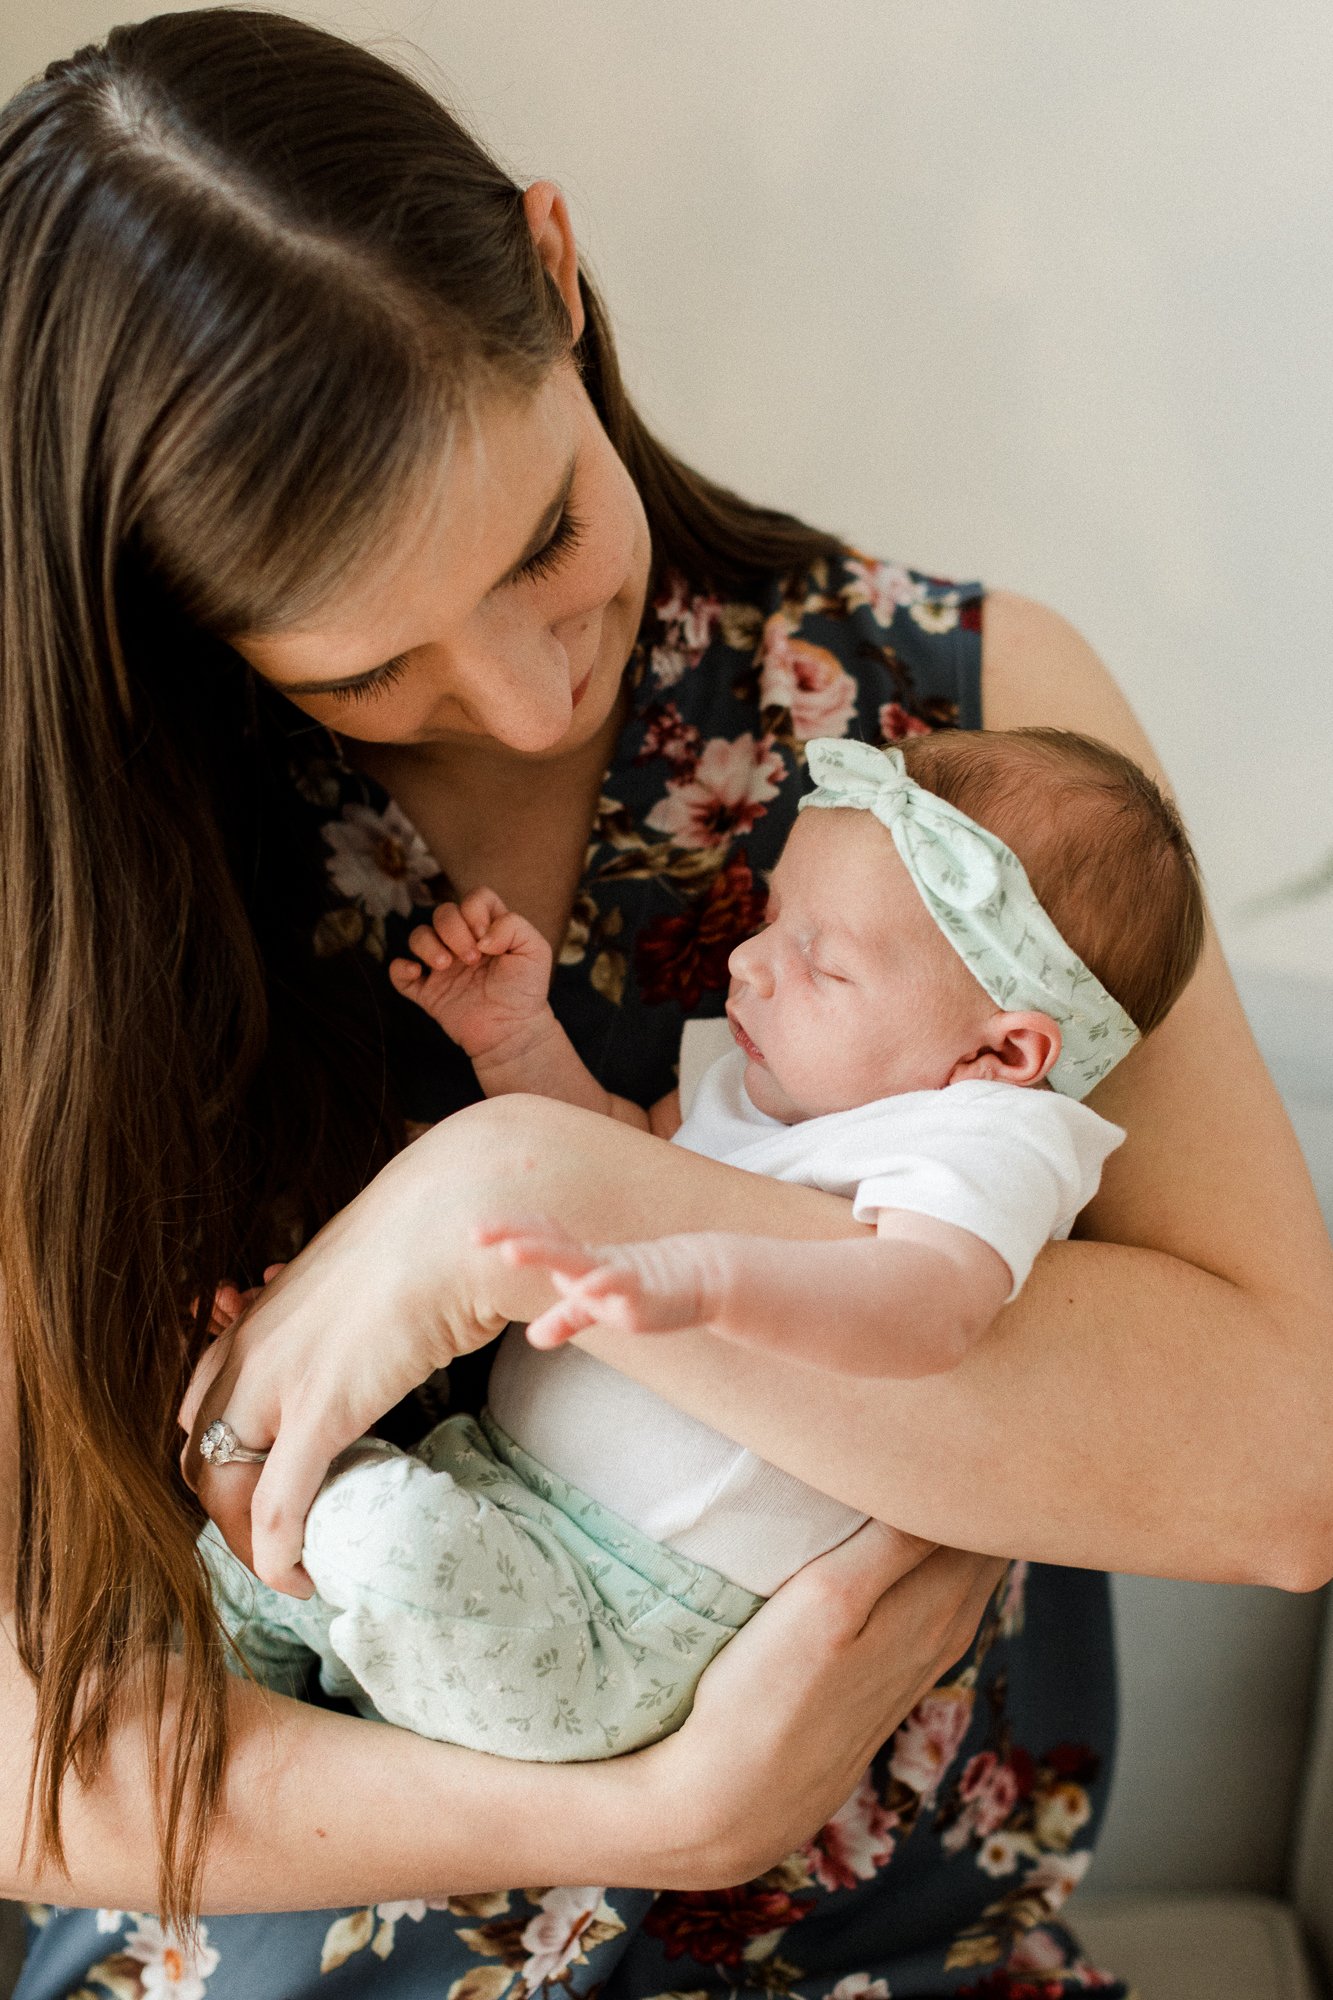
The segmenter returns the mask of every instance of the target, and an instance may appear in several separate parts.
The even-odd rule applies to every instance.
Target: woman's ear
[[[549,181],[537,181],[527,188],[523,198],[525,213],[539,258],[560,292],[570,318],[573,344],[577,346],[584,329],[585,315],[579,283],[577,248],[565,199],[556,185]]]
[[[1037,1011],[996,1013],[986,1022],[974,1051],[957,1062],[947,1081],[951,1083],[969,1080],[994,1080],[1028,1087],[1043,1081],[1060,1055],[1062,1042],[1059,1028],[1051,1016]]]

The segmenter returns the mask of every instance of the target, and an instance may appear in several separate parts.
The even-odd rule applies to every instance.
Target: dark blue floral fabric
[[[19,2000],[290,2000],[365,1993],[389,2000],[531,2000],[543,1988],[616,2000],[695,2000],[741,1988],[809,2000],[932,2000],[945,1994],[1045,2000],[1091,1991],[1124,1997],[1126,1986],[1087,1964],[1056,1914],[1087,1868],[1109,1776],[1115,1707],[1108,1591],[1104,1576],[1013,1563],[967,1656],[898,1728],[844,1806],[810,1843],[755,1881],[724,1892],[651,1894],[608,1886],[500,1889],[490,1894],[277,1916],[207,1918],[189,1945],[164,1933],[149,1913],[35,1907]],[[807,739],[850,734],[879,745],[932,729],[980,727],[980,593],[848,552],[842,560],[738,599],[698,592],[674,577],[650,605],[630,668],[631,705],[603,783],[583,876],[554,976],[553,1005],[585,1060],[609,1087],[648,1105],[672,1086],[683,1020],[722,1011],[729,951],[759,924],[767,877],[794,817]],[[329,899],[312,944],[319,954],[360,953],[381,969],[447,885],[419,835],[379,786],[344,763],[322,731],[296,735],[293,776],[326,849]],[[414,1121],[432,1122],[478,1095],[467,1061],[383,978],[384,1014],[403,1098]]]

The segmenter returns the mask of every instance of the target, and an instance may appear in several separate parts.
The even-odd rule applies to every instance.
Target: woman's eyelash
[[[405,671],[408,663],[405,656],[396,656],[379,668],[372,677],[344,687],[329,690],[331,697],[340,702],[357,702],[374,697],[397,682]]]
[[[551,535],[543,546],[514,572],[514,580],[544,577],[554,571],[577,547],[584,532],[584,524],[566,508]]]

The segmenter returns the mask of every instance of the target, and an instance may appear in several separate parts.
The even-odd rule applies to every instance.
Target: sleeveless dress
[[[1013,1563],[967,1655],[895,1731],[844,1806],[809,1844],[751,1883],[724,1891],[657,1894],[599,1886],[543,1888],[286,1915],[207,1917],[187,1947],[142,1913],[35,1906],[17,2000],[296,2000],[364,1994],[391,2000],[532,2000],[540,1989],[609,2000],[696,2000],[742,1988],[803,2000],[1051,2000],[1092,1990],[1124,2000],[1129,1988],[1088,1964],[1056,1913],[1087,1870],[1109,1780],[1116,1716],[1108,1582],[1102,1574]],[[767,877],[794,817],[808,738],[851,734],[877,745],[935,729],[980,727],[980,592],[852,553],[730,601],[670,579],[648,610],[629,670],[631,703],[605,778],[580,887],[553,979],[553,1006],[585,1060],[608,1088],[648,1105],[672,1087],[684,1019],[722,1013],[729,953],[760,921]],[[314,941],[317,953],[358,952],[382,967],[446,886],[419,836],[380,787],[343,763],[327,733],[305,725],[293,737],[293,776],[326,848],[330,899]],[[410,1115],[431,1122],[480,1094],[466,1058],[382,978],[391,1055]],[[441,1411],[426,1391],[390,1427],[398,1442],[423,1432]]]

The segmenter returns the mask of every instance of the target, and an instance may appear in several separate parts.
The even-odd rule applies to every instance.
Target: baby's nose
[[[735,947],[729,957],[728,968],[733,978],[747,984],[761,992],[771,990],[772,974],[762,942],[763,932]]]

